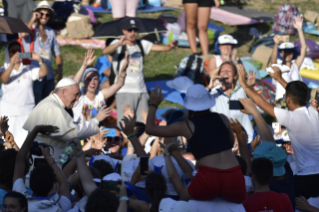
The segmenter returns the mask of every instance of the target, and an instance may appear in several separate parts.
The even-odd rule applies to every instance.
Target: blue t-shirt
[[[103,71],[107,68],[111,68],[112,64],[109,60],[108,61],[107,55],[106,55],[99,57],[95,65],[95,67],[99,72],[99,84],[103,83],[106,80],[110,78],[104,74]]]

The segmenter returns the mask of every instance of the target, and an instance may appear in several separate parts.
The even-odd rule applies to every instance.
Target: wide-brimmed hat
[[[184,106],[187,110],[196,111],[203,111],[209,109],[215,105],[215,98],[211,95],[210,94],[204,86],[199,84],[195,84],[188,89],[186,94],[184,98]]]
[[[44,9],[46,9],[50,11],[51,15],[51,17],[53,17],[55,13],[54,9],[52,8],[48,1],[43,0],[43,1],[40,2],[36,8],[35,7],[33,11],[36,12],[39,10]]]
[[[193,81],[189,78],[186,76],[179,76],[181,77],[177,77],[172,80],[167,81],[166,84],[168,87],[184,93],[186,93],[189,87],[193,85],[194,85]]]

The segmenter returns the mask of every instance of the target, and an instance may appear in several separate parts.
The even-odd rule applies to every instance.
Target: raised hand
[[[130,56],[128,52],[125,52],[125,60],[122,68],[120,73],[120,77],[125,78],[127,73],[126,71],[128,66],[129,66],[130,60]]]
[[[217,82],[217,80],[221,78],[220,76],[215,76],[211,77],[209,84],[207,87],[207,89],[211,89],[215,87],[220,84],[223,84],[221,82]]]
[[[122,122],[120,122],[120,126],[122,130],[126,135],[130,135],[134,133],[135,122],[136,122],[134,117],[129,116],[122,118]]]
[[[42,58],[35,52],[31,52],[32,58],[31,56],[30,60],[35,60],[39,62],[39,63],[42,62]]]
[[[109,116],[110,116],[111,109],[109,107],[108,109],[106,105],[102,107],[99,111],[95,118],[100,122],[102,121]]]
[[[238,99],[240,103],[244,106],[244,109],[240,111],[246,114],[252,115],[256,113],[256,112],[259,113],[254,103],[250,100],[246,98],[242,98],[244,99]]]
[[[1,133],[4,134],[7,132],[9,127],[8,122],[9,120],[7,116],[2,116],[4,117],[0,117],[0,123]]]
[[[275,73],[272,73],[268,72],[271,77],[277,81],[282,78],[282,73],[280,69],[280,68],[272,66],[271,67],[274,72]]]
[[[295,16],[293,22],[293,27],[298,30],[302,30],[303,20],[303,18],[299,15],[297,16]]]
[[[92,111],[90,112],[88,108],[88,105],[86,104],[84,104],[83,109],[83,114],[82,112],[83,117],[83,121],[86,121],[92,119]]]
[[[150,98],[150,103],[158,106],[163,100],[162,88],[159,88],[159,86],[157,86],[152,90]]]
[[[180,145],[180,143],[178,142],[173,142],[171,143],[167,144],[169,145],[164,146],[164,152],[166,153],[170,153],[178,149]],[[160,143],[161,146],[164,144]]]
[[[251,70],[249,70],[249,76],[248,74],[246,84],[251,87],[252,86],[256,85],[255,84],[256,78],[256,73],[258,72],[253,73],[253,71]]]
[[[128,41],[124,35],[123,37],[121,37],[119,41],[119,45],[122,46],[126,45],[128,42]]]
[[[50,135],[50,134],[59,132],[59,128],[55,126],[47,125],[39,125],[35,127],[38,133],[40,133],[44,135]]]
[[[32,17],[33,22],[37,21],[41,16],[42,15],[38,12],[33,12]]]
[[[247,86],[246,81],[246,72],[244,66],[242,64],[238,64],[237,67],[238,72],[239,76],[239,82],[242,87],[243,87]]]
[[[83,64],[83,66],[87,67],[93,64],[93,63],[96,58],[96,56],[94,56],[95,51],[94,51],[91,49],[89,49],[85,54]]]
[[[230,124],[233,131],[236,135],[239,135],[243,130],[242,131],[242,126],[237,119],[233,120],[234,119],[230,118]]]
[[[129,104],[125,104],[127,105],[124,105],[123,114],[125,117],[130,117],[128,116],[133,117],[135,116],[135,114],[133,110],[132,111]]]
[[[18,57],[18,52],[16,53],[11,57],[13,58],[10,58],[10,64],[14,65],[20,63],[19,56]]]
[[[6,130],[4,137],[4,138],[6,141],[7,142],[11,143],[9,144],[15,143],[14,138],[14,137],[11,132],[7,131]]]

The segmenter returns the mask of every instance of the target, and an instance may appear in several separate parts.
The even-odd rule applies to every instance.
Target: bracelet
[[[124,196],[120,198],[119,201],[120,202],[124,200],[129,201],[129,198],[126,196]]]
[[[56,165],[56,161],[54,160],[51,165],[52,167],[55,163]]]
[[[133,145],[128,145],[128,147],[133,147]]]
[[[129,139],[134,136],[137,136],[135,135],[137,134],[133,133],[129,135],[128,134],[127,139]]]
[[[83,150],[78,154],[77,153],[76,157],[79,157],[84,153]]]
[[[157,110],[158,106],[155,104],[150,104],[150,106],[152,106],[156,108]]]

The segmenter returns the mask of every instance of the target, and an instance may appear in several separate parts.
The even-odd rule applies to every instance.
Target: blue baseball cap
[[[81,78],[82,82],[84,82],[85,78],[86,75],[90,72],[96,72],[98,75],[98,70],[94,67],[90,67],[85,70],[83,75],[82,76],[82,80]]]
[[[272,161],[273,167],[273,176],[281,176],[285,174],[285,170],[284,166],[286,162],[287,155],[284,149],[275,145],[275,143],[271,142],[263,142],[257,146],[254,152],[254,158],[258,158],[263,157],[268,159]]]

